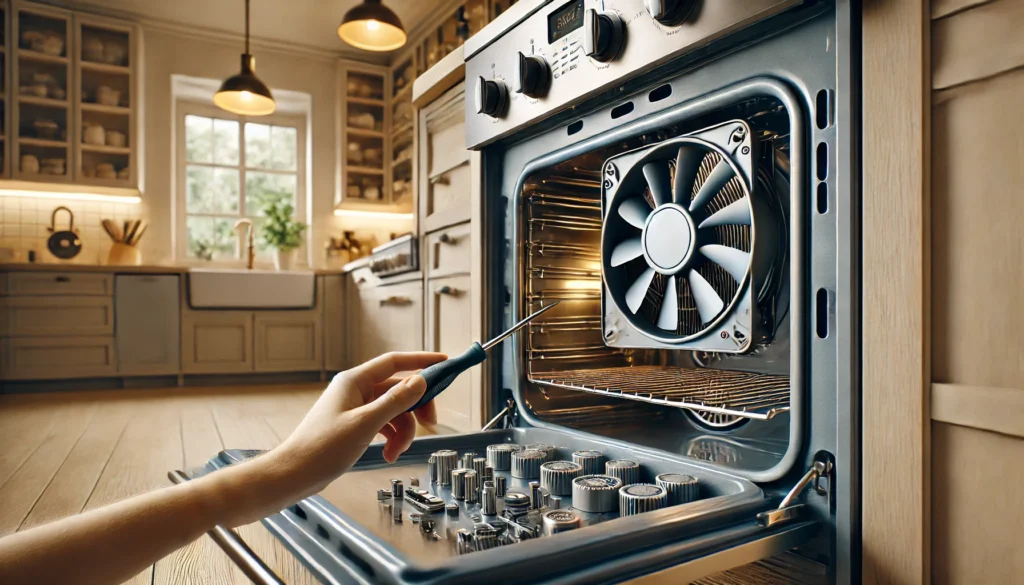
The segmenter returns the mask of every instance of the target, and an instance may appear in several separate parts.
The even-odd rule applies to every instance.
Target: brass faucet
[[[234,224],[233,229],[237,232],[239,228],[243,225],[247,227],[248,252],[247,265],[247,269],[252,270],[254,266],[255,253],[254,240],[254,227],[250,219],[240,219]]]

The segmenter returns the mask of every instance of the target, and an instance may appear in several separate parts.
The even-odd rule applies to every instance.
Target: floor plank
[[[0,508],[0,536],[16,532],[38,501],[88,427],[97,410],[97,405],[91,404],[81,408],[63,409],[59,425],[54,425],[31,456],[10,478],[0,489],[0,501],[4,503]]]
[[[49,408],[31,409],[25,412],[22,417],[10,416],[5,416],[1,427],[5,430],[0,436],[0,444],[5,445],[4,449],[0,449],[0,486],[4,485],[20,468],[40,446],[56,423],[60,415],[65,409],[59,406]]]

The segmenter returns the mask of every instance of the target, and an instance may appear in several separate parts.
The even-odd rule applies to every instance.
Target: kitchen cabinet
[[[419,142],[422,146],[419,150],[419,190],[421,194],[419,206],[420,219],[423,230],[429,232],[445,226],[471,219],[471,197],[472,171],[470,167],[470,153],[465,146],[465,102],[464,83],[460,83],[433,102],[423,108],[419,114]]]
[[[117,370],[114,340],[113,336],[76,336],[62,335],[53,337],[13,337],[0,340],[0,377],[9,380],[47,380],[114,376]]]
[[[345,315],[345,277],[341,275],[322,276],[323,306],[323,346],[324,370],[331,372],[337,372],[345,369],[347,361],[346,356],[345,331],[349,324]]]
[[[0,299],[0,336],[107,335],[112,335],[114,331],[114,309],[111,296],[17,296]]]
[[[187,374],[208,374],[246,373],[254,371],[253,313],[244,311],[187,311],[183,314],[182,333],[182,371]]]
[[[466,318],[471,310],[471,289],[469,274],[433,279],[429,281],[426,312],[426,350],[445,353],[452,356],[462,354],[475,340],[472,334],[470,320]],[[446,391],[435,399],[439,423],[457,430],[466,432],[478,430],[479,426],[474,424],[473,409],[479,409],[481,398],[473,392],[473,377],[467,374],[457,378]]]
[[[321,369],[323,353],[321,316],[319,312],[309,311],[262,311],[254,313],[254,369],[258,372],[289,371],[312,371]]]
[[[175,275],[117,275],[115,281],[116,341],[119,373],[126,376],[147,375],[176,375],[180,367],[180,278]]]
[[[365,288],[358,291],[358,317],[351,341],[354,347],[355,363],[361,363],[387,352],[394,351],[420,351],[423,347],[423,317],[422,306],[423,286],[420,280],[411,281]]]
[[[65,272],[13,272],[6,275],[6,286],[0,286],[0,294],[13,295],[39,296],[96,295],[113,295],[113,276],[109,274],[100,274]]]
[[[390,93],[390,83],[387,68],[350,61],[339,61],[338,79],[339,85],[338,115],[340,120],[339,165],[341,172],[341,183],[336,204],[340,207],[360,209],[371,209],[392,206],[391,182],[386,179],[389,175],[391,128],[389,109],[385,100]]]
[[[452,226],[426,236],[426,274],[428,278],[433,278],[452,274],[467,273],[471,272],[472,240],[472,226],[468,222],[458,225]]]

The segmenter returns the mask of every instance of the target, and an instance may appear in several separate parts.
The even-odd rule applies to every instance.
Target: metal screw
[[[741,148],[741,153],[745,155],[750,153],[750,148],[747,146],[745,146]]]
[[[729,333],[726,331],[722,331],[720,335],[721,338],[724,339],[728,339],[729,337]]]

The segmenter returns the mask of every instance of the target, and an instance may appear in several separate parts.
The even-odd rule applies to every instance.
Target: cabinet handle
[[[412,299],[408,297],[402,296],[391,296],[386,298],[379,301],[380,306],[386,306],[388,305],[399,306],[412,305]]]
[[[67,283],[71,282],[70,277],[64,276],[58,276],[53,280],[58,283]]]
[[[458,238],[456,238],[447,233],[442,233],[437,240],[441,243],[448,244],[454,244],[458,242]]]
[[[437,176],[429,178],[430,185],[442,185],[446,186],[450,185],[450,178],[446,174],[442,174]]]
[[[368,280],[364,277],[359,277],[356,282],[358,286],[359,285],[360,286],[366,283],[367,281]]]
[[[438,287],[433,291],[437,295],[442,295],[459,296],[463,293],[458,289],[447,285]]]

